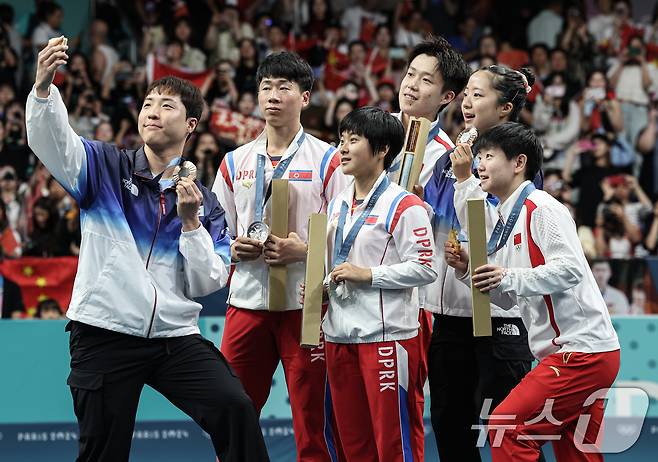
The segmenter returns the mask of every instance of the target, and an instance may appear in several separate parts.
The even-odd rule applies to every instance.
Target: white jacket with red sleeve
[[[409,339],[417,335],[419,310],[418,287],[431,283],[437,276],[435,265],[435,247],[430,221],[422,201],[392,182],[379,198],[358,234],[348,255],[347,262],[359,267],[372,268],[372,284],[346,283],[350,298],[341,298],[330,286],[329,295],[329,308],[322,323],[326,340],[337,343],[370,343],[382,341]],[[328,273],[332,267],[335,234],[342,204],[346,203],[351,211],[354,197],[354,183],[330,203],[328,211],[329,222],[327,235],[328,251]],[[382,173],[363,203],[355,208],[353,214],[348,213],[343,236],[348,236],[349,231],[366,207],[371,195],[386,175]]]
[[[491,292],[492,302],[504,309],[518,306],[528,333],[529,346],[534,356],[540,360],[549,355],[558,352],[574,352],[595,353],[619,349],[619,343],[605,303],[587,262],[578,237],[575,224],[567,208],[547,193],[540,190],[533,190],[525,201],[519,217],[505,246],[489,258],[489,263],[506,268],[507,272],[499,287]],[[522,190],[530,181],[526,181],[503,203],[496,208],[505,221]]]
[[[281,159],[280,163],[294,153],[294,157],[281,178],[289,180],[288,232],[295,232],[305,242],[308,237],[308,218],[311,213],[325,212],[329,201],[347,186],[349,180],[342,173],[339,153],[335,148],[300,129]],[[225,211],[226,222],[233,239],[246,234],[246,230],[254,220],[256,208],[256,171],[258,154],[266,155],[267,137],[264,131],[257,139],[225,155],[220,165],[220,169],[212,189]],[[262,256],[255,260],[236,263],[230,284],[228,304],[240,308],[267,311],[269,294],[269,268]],[[300,309],[299,292],[305,273],[305,261],[287,265],[287,310]],[[266,156],[265,171],[265,186],[270,183],[274,169],[270,160]],[[265,222],[269,224],[271,215],[269,199],[263,215]]]

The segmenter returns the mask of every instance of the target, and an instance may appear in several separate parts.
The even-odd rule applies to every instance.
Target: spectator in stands
[[[27,256],[50,257],[57,255],[58,246],[56,230],[59,222],[59,215],[54,202],[51,198],[45,197],[38,198],[33,206],[32,227],[22,254]]]
[[[562,10],[562,2],[558,0],[550,0],[545,9],[541,10],[530,22],[527,27],[527,42],[529,46],[539,43],[544,43],[551,48],[555,47],[557,43],[557,37],[561,30],[563,25]]]
[[[588,33],[586,23],[579,8],[575,6],[570,6],[567,10],[564,26],[558,38],[558,43],[561,48],[567,52],[570,65],[569,68],[571,78],[580,82],[584,81],[594,54],[594,38]]]
[[[644,240],[644,245],[648,252],[652,255],[658,255],[658,201],[656,201],[653,208],[653,214],[651,218],[651,223],[645,239]]]
[[[533,126],[541,136],[541,140],[544,147],[545,167],[561,167],[564,161],[563,152],[577,139],[580,129],[580,110],[577,103],[573,99],[573,90],[569,87],[565,74],[553,72],[547,80],[547,84],[542,95],[538,96],[533,109]]]
[[[610,263],[606,260],[594,260],[591,264],[592,272],[606,304],[610,315],[629,314],[630,308],[626,295],[621,291],[609,285],[612,274]]]
[[[228,4],[221,9],[217,8],[212,4],[214,9],[210,25],[208,27],[204,40],[205,49],[210,53],[210,64],[215,65],[221,60],[229,60],[236,64],[240,56],[239,43],[245,38],[250,39],[254,39],[254,31],[250,24],[240,21],[239,11],[236,6]]]
[[[94,136],[94,140],[96,140],[108,143],[114,143],[115,141],[114,131],[112,125],[109,121],[102,121],[97,125]]]
[[[613,13],[613,4],[612,0],[597,0],[598,14],[591,16],[587,23],[588,31],[594,38],[597,50],[604,51],[611,45],[611,41],[615,33],[615,16]]]
[[[305,19],[303,20],[302,29],[302,37],[307,40],[313,40],[318,41],[323,39],[327,26],[333,22],[334,18],[331,3],[327,0],[313,0],[309,2],[303,2],[302,6],[311,10],[304,12]]]
[[[12,47],[11,38],[8,31],[5,27],[3,23],[0,23],[0,83],[8,83],[12,85],[16,83],[16,73],[19,63],[19,59]]]
[[[380,7],[378,0],[357,0],[357,4],[346,9],[343,13],[341,20],[341,24],[346,34],[346,40],[349,42],[359,39],[369,42],[373,39],[376,27],[387,22],[386,16],[378,11]]]
[[[589,75],[587,79],[587,85],[583,92],[579,102],[581,113],[581,131],[587,133],[591,133],[599,131],[618,133],[623,130],[623,117],[620,103],[616,98],[615,93],[608,88],[608,81],[604,71],[600,70],[594,70]]]
[[[20,235],[22,230],[21,221],[24,212],[23,199],[19,190],[19,181],[15,169],[10,165],[0,168],[0,193],[2,201],[4,219],[6,219],[9,227],[13,232],[16,240],[19,244],[21,241]]]
[[[25,119],[24,106],[19,101],[15,100],[8,105],[6,109],[5,118],[6,119],[4,135],[5,135],[5,141],[8,145],[19,146],[26,146],[27,144],[25,124]]]
[[[201,91],[204,97],[209,103],[211,109],[217,106],[234,108],[238,101],[239,94],[234,81],[235,73],[232,63],[228,60],[223,60],[218,62],[213,71],[201,87]]]
[[[96,90],[89,76],[90,72],[89,64],[85,55],[76,51],[71,56],[64,79],[63,98],[66,104],[76,105],[81,94],[88,90]],[[112,85],[115,83],[112,80]]]
[[[601,183],[605,177],[616,174],[623,173],[622,169],[612,166],[610,158],[612,139],[604,134],[597,133],[588,138],[572,144],[567,150],[561,178],[573,187],[579,189],[579,198],[576,210],[577,222],[594,230],[596,214],[596,207],[603,198],[603,191],[601,187]],[[579,169],[573,174],[573,169],[577,156],[580,164]]]
[[[1,319],[21,319],[24,315],[24,304],[21,289],[17,283],[0,273],[0,303]]]
[[[630,314],[637,315],[641,315],[646,314],[646,305],[647,297],[645,288],[642,280],[636,280],[632,285],[631,299]]]
[[[549,48],[543,43],[537,43],[530,48],[530,63],[535,71],[537,78],[543,82],[547,79],[551,72],[551,67],[549,59]]]
[[[182,61],[184,50],[184,43],[178,39],[174,38],[169,40],[164,51],[163,62],[169,66],[175,69],[180,71],[184,71]]]
[[[543,189],[560,202],[565,203],[571,202],[571,190],[570,185],[565,182],[562,178],[560,170],[554,169],[546,169],[544,172],[544,176]]]
[[[202,184],[208,187],[212,187],[223,155],[221,155],[219,143],[213,134],[209,132],[198,133],[190,160],[197,166],[197,177]]]
[[[635,147],[639,133],[647,124],[647,120],[650,98],[648,91],[652,83],[650,75],[649,67],[646,61],[646,52],[643,40],[640,36],[634,36],[619,54],[618,60],[608,71],[608,77],[617,97],[621,104],[624,132],[629,143]]]
[[[206,57],[204,53],[191,45],[192,31],[189,17],[182,17],[177,19],[174,25],[174,37],[181,41],[183,44],[183,55],[181,59],[181,65],[189,71],[198,72],[206,69]]]
[[[103,19],[96,19],[91,22],[89,29],[90,55],[90,77],[96,84],[100,85],[110,72],[119,59],[117,51],[109,44],[107,39],[108,33],[108,25]]]
[[[337,99],[331,99],[327,108],[324,119],[325,127],[328,131],[328,133],[326,141],[337,146],[339,140],[338,127],[344,117],[357,107],[355,101],[346,97],[341,97]]]
[[[564,73],[568,71],[568,55],[566,51],[560,48],[553,48],[550,52],[550,60],[551,72],[559,72]]]
[[[482,59],[492,59],[496,62],[496,57],[498,53],[498,44],[494,35],[487,34],[480,36],[477,49],[477,55],[469,64],[473,73],[481,68],[491,64],[493,64],[488,62],[482,65]]]
[[[423,40],[427,34],[424,28],[423,14],[420,10],[414,8],[403,17],[398,16],[402,9],[406,6],[405,2],[398,2],[398,7],[396,11],[397,25],[394,29],[396,31],[395,42],[398,46],[403,47],[408,50],[412,48]]]
[[[20,239],[17,233],[16,234],[9,224],[6,211],[6,207],[3,201],[0,201],[0,263],[3,257],[12,258],[21,257],[21,250]]]
[[[150,54],[155,52],[166,45],[167,38],[164,26],[161,21],[160,11],[155,2],[136,2],[136,8],[140,17],[140,22],[142,25],[142,39],[140,49],[140,56],[144,59]]]
[[[471,16],[464,16],[458,23],[458,35],[452,36],[448,39],[450,43],[456,50],[462,54],[465,60],[469,61],[475,58],[478,52],[477,46],[481,32],[477,22],[475,18]]]
[[[7,131],[2,120],[0,118],[0,166],[11,166],[17,176],[19,181],[25,181],[30,173],[35,163],[35,157],[27,145],[13,142],[15,135],[7,136]],[[21,116],[16,114],[11,116],[12,119]],[[9,123],[10,127],[13,125]]]
[[[60,29],[64,15],[63,9],[56,3],[48,1],[44,1],[39,4],[37,10],[37,15],[40,21],[38,25],[31,34],[31,41],[35,57],[42,48],[47,44],[50,39],[61,35]]]
[[[16,94],[15,85],[10,83],[0,83],[0,115],[3,119],[6,111],[7,106],[15,99]]]
[[[393,39],[391,30],[387,24],[382,24],[377,26],[374,35],[374,39],[373,46],[368,55],[366,62],[366,67],[371,74],[377,78],[390,77],[393,69],[393,63],[394,59],[400,60],[404,55],[394,56],[394,53],[402,50],[398,49],[393,50]]]
[[[101,101],[93,90],[86,90],[78,99],[74,112],[69,117],[70,124],[78,135],[87,138],[92,139],[98,124],[103,121],[110,121],[109,116],[103,112],[103,105]]]
[[[23,51],[22,38],[20,34],[16,29],[14,22],[14,10],[12,6],[6,3],[2,3],[0,6],[0,29],[2,29],[1,33],[4,37],[4,41],[10,49],[16,62],[16,67],[14,75],[14,80],[10,82],[12,86],[22,79],[22,63],[21,59]]]
[[[277,23],[273,23],[269,28],[267,39],[267,49],[265,54],[267,55],[275,53],[282,52],[287,50],[287,36],[288,32],[284,25]]]
[[[600,203],[597,210],[595,234],[597,254],[602,257],[625,259],[631,258],[634,253],[634,246],[641,237],[640,229],[630,221],[624,209],[624,204],[616,197],[615,190],[623,179],[622,175],[615,175],[604,179],[601,184],[604,195],[604,202]]]
[[[55,232],[56,236],[56,241],[55,256],[78,256],[80,251],[81,237],[79,206],[72,200],[69,207],[63,214],[58,222]]]
[[[643,167],[640,173],[639,179],[644,189],[649,192],[652,198],[658,197],[658,143],[655,142],[658,137],[658,107],[654,101],[649,113],[647,126],[638,135],[637,150],[643,157]]]
[[[42,300],[37,304],[35,316],[34,317],[38,319],[49,320],[56,320],[65,319],[64,315],[57,301],[48,297],[47,299]]]
[[[255,40],[248,38],[243,38],[239,43],[239,58],[237,66],[235,70],[235,77],[234,81],[237,89],[240,94],[247,91],[256,93],[257,89],[256,72],[259,64],[257,46]]]
[[[384,78],[379,80],[374,90],[369,83],[369,90],[371,94],[371,100],[368,105],[376,106],[388,112],[399,112],[399,102],[395,84],[390,78]]]
[[[143,100],[145,82],[146,78],[144,70],[135,68],[128,60],[123,60],[116,63],[108,77],[103,83],[101,95],[104,104],[111,112],[112,119],[120,125],[124,120],[128,120],[135,129],[138,116],[139,102]]]

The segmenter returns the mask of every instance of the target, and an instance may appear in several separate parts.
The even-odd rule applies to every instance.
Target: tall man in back
[[[399,100],[401,111],[398,115],[407,130],[411,117],[424,117],[432,122],[426,146],[423,164],[418,185],[425,189],[436,166],[444,165],[446,172],[451,172],[449,154],[455,146],[448,136],[441,128],[439,114],[464,89],[471,70],[460,54],[442,37],[432,37],[415,46],[409,54],[407,71],[400,85]],[[419,341],[421,362],[418,381],[423,384],[428,376],[429,352],[432,335],[432,313],[443,314],[457,307],[469,293],[454,276],[454,270],[448,266],[443,258],[437,258],[435,265],[438,275],[435,281],[418,289],[421,307],[419,320],[420,324]],[[435,215],[432,221],[435,241],[438,249],[442,247],[447,238],[450,227],[455,218],[451,173],[447,173],[441,180],[442,189],[434,187],[429,190],[432,197],[425,197],[426,201],[434,206]],[[400,152],[388,170],[390,179],[396,179],[399,174],[404,152]],[[421,395],[415,401],[422,406],[425,398]],[[445,373],[434,366],[434,375]],[[424,434],[415,437],[424,439]]]

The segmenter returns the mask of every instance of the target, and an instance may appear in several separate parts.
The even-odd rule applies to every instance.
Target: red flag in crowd
[[[195,72],[177,68],[170,66],[160,61],[154,54],[150,54],[147,59],[147,77],[149,83],[160,78],[167,76],[175,76],[189,81],[199,88],[202,86],[212,71],[213,70],[206,70]]]
[[[0,266],[0,270],[5,277],[10,279],[20,286],[25,307],[28,317],[33,317],[38,303],[43,300],[49,298],[56,299],[63,311],[67,310],[70,302],[78,261],[77,257],[67,257],[47,258],[27,257],[13,260],[4,260]]]
[[[220,107],[213,110],[210,121],[210,130],[217,136],[236,145],[241,145],[252,141],[264,130],[265,122],[261,119],[250,116],[245,116],[238,112],[233,111],[229,108]]]

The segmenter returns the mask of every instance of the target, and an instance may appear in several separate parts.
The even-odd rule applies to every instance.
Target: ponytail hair
[[[480,70],[492,73],[492,86],[499,96],[497,104],[502,105],[506,103],[510,103],[514,106],[509,117],[509,121],[517,122],[521,110],[524,106],[529,92],[535,81],[535,77],[531,70],[525,67],[517,71],[503,65],[492,65],[481,68]]]

